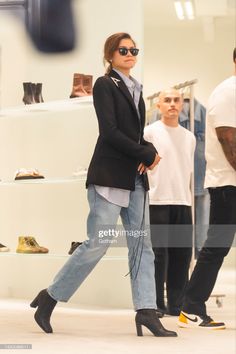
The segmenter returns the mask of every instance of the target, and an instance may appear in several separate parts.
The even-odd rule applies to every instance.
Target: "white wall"
[[[215,21],[215,37],[213,42],[205,42],[202,26],[198,25],[192,25],[184,26],[181,22],[173,28],[171,24],[165,27],[158,26],[158,17],[156,27],[149,27],[147,23],[144,29],[144,95],[148,96],[163,89],[188,80],[198,79],[198,83],[195,86],[195,95],[198,100],[204,104],[206,104],[210,93],[218,83],[229,76],[233,74],[233,62],[232,55],[235,44],[235,24],[232,20],[226,21]]]
[[[22,104],[23,91],[22,82],[27,81],[43,83],[43,97],[45,101],[69,98],[72,87],[73,72],[81,72],[94,75],[94,78],[104,74],[104,69],[102,61],[103,53],[102,53],[105,40],[108,36],[116,32],[129,32],[137,42],[138,45],[142,46],[143,37],[142,14],[142,0],[108,0],[99,0],[99,2],[92,0],[74,0],[74,8],[75,20],[78,36],[78,45],[74,51],[67,54],[51,55],[42,54],[35,50],[25,33],[24,26],[14,18],[9,16],[6,11],[0,11],[0,46],[1,50],[0,65],[0,84],[1,90],[0,103],[0,107],[8,107]],[[140,79],[141,77],[141,59],[133,74]]]
[[[85,181],[70,182],[48,184],[0,183],[0,241],[10,247],[11,251],[0,258],[0,269],[6,269],[1,280],[0,296],[32,298],[39,288],[48,286],[56,272],[65,261],[72,241],[83,241],[86,237],[86,220],[88,213],[88,205],[86,196]],[[22,105],[23,92],[22,83],[26,81],[43,82],[43,98],[47,101],[69,98],[72,86],[73,72],[92,73],[95,78],[103,74],[102,52],[105,39],[114,32],[128,31],[141,47],[143,38],[142,11],[142,0],[79,0],[74,2],[79,44],[74,52],[62,55],[44,55],[35,50],[25,33],[22,25],[13,18],[0,11],[0,46],[1,50],[0,63],[0,102],[2,107]],[[50,104],[27,106],[17,110],[17,114],[8,115],[0,110],[0,181],[12,181],[16,169],[20,167],[36,167],[47,177],[70,177],[77,166],[88,166],[97,136],[97,121],[92,103],[71,110],[72,100],[67,99],[64,108],[58,111],[58,102],[51,105],[56,106],[55,111],[47,109]],[[101,262],[78,294],[73,298],[73,302],[100,304],[107,306],[130,306],[131,300],[129,278],[124,276],[128,271],[126,249],[111,248],[110,253],[122,252],[122,256]],[[41,257],[29,257],[14,254],[20,235],[34,235],[39,243],[49,248],[49,256]],[[141,79],[141,59],[134,72],[134,76]],[[107,284],[103,285],[103,278],[108,279]],[[111,288],[109,281],[116,285]],[[7,112],[16,112],[13,108]],[[23,280],[21,274],[27,274]],[[116,289],[123,289],[121,293]]]

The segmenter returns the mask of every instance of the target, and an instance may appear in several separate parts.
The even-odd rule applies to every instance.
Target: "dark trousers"
[[[153,249],[155,257],[155,275],[157,299],[157,306],[162,309],[165,308],[164,299],[164,283],[166,282],[167,297],[168,307],[170,311],[179,311],[182,305],[184,292],[188,281],[188,274],[192,251],[192,224],[191,207],[183,205],[150,205],[150,214],[151,234]]]
[[[183,308],[184,312],[200,315],[206,315],[206,307],[205,303],[208,299],[214,287],[218,273],[225,257],[228,253],[233,242],[236,230],[236,186],[223,186],[225,187],[209,188],[210,196],[210,226],[209,226],[207,239],[200,253],[186,291]]]

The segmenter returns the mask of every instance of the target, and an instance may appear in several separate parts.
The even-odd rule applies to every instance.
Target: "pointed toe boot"
[[[48,333],[52,333],[54,331],[53,330],[50,323],[50,318],[53,310],[57,303],[57,301],[52,298],[48,293],[46,289],[40,291],[36,298],[31,302],[30,306],[37,309],[34,316],[35,320],[40,327],[44,332]]]
[[[143,326],[149,329],[149,331],[153,333],[154,336],[161,337],[177,337],[177,333],[173,331],[170,331],[164,328],[159,319],[157,313],[155,309],[142,309],[137,311],[135,319],[137,332],[137,336],[143,336],[142,327]]]

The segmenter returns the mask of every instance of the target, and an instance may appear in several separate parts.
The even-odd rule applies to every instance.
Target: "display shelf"
[[[55,178],[47,179],[49,178],[37,179],[27,179],[23,180],[5,181],[1,181],[0,183],[0,187],[11,186],[23,185],[32,184],[30,185],[37,184],[56,184],[71,183],[75,183],[86,182],[86,177],[69,177],[67,178]]]
[[[1,279],[0,297],[18,297],[32,298],[39,288],[47,286],[52,280],[54,276],[70,256],[68,254],[72,241],[82,241],[87,239],[87,218],[89,214],[89,204],[87,199],[86,180],[86,173],[82,172],[88,168],[98,135],[98,125],[92,97],[85,97],[28,105],[4,109],[0,110],[0,189],[1,193],[0,206],[0,227],[1,243],[10,247],[10,252],[0,252],[0,267],[8,270]],[[127,304],[126,283],[129,288],[129,281],[125,275],[128,271],[127,248],[110,246],[108,252],[101,260],[94,271],[86,282],[81,288],[78,296],[74,295],[73,300],[88,303],[88,301],[99,303],[98,298],[94,299],[94,286],[100,286],[102,277],[113,279],[117,273],[118,288],[122,288],[124,304]],[[16,252],[19,242],[18,238],[23,235],[33,235],[39,244],[50,249],[48,254],[20,254]],[[17,169],[35,167],[44,175],[45,179],[34,179],[14,180]],[[114,299],[114,304],[122,302],[120,296],[115,293],[108,298]],[[109,301],[101,296],[101,305]],[[79,171],[79,175],[73,174]]]
[[[8,108],[0,109],[0,118],[9,117],[26,116],[26,117],[30,116],[34,116],[34,113],[55,112],[69,111],[78,110],[79,107],[83,107],[85,105],[91,105],[93,102],[93,96],[84,96],[86,97],[81,97],[55,101],[39,103],[32,104],[19,106]]]
[[[25,257],[37,257],[45,259],[52,258],[56,258],[61,259],[59,258],[64,258],[66,259],[70,257],[72,255],[61,253],[57,253],[37,254],[32,254],[20,253],[9,251],[11,252],[1,252],[0,254],[0,258],[3,257],[20,257],[18,258]],[[102,259],[100,260],[107,261],[123,261],[123,260],[127,261],[127,255],[122,256],[120,255],[104,255]]]

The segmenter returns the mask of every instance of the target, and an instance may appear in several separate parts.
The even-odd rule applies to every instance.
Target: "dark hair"
[[[130,39],[134,44],[135,47],[136,45],[134,41],[129,34],[124,32],[119,32],[121,33],[116,33],[108,37],[105,43],[104,48],[104,54],[103,61],[105,66],[107,62],[109,64],[106,70],[106,74],[110,74],[109,73],[112,69],[112,62],[111,60],[114,53],[117,49],[119,46],[120,41],[123,39]]]
[[[233,53],[233,60],[236,64],[236,48],[235,46]]]

